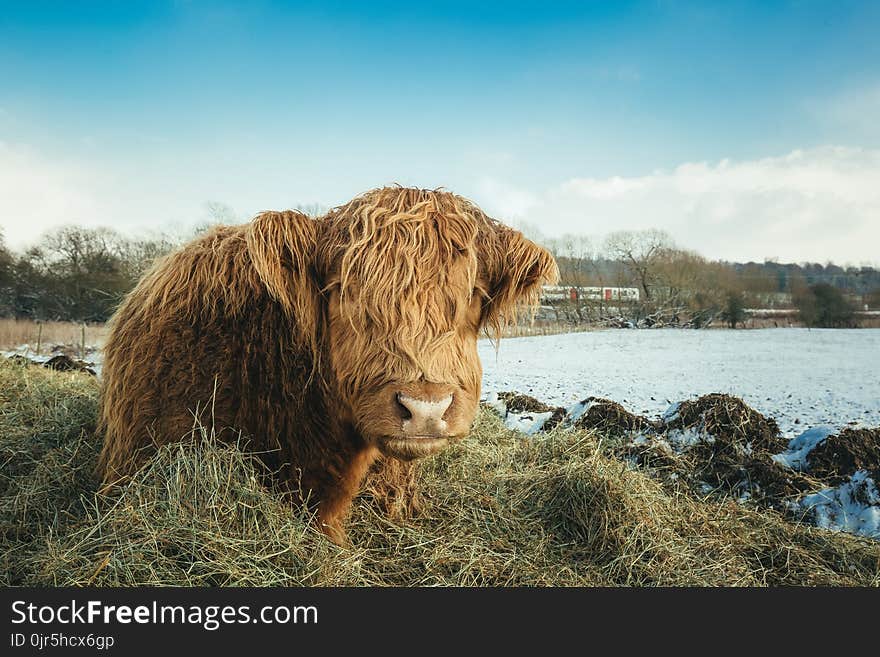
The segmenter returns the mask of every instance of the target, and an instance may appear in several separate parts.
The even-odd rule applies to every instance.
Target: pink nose
[[[447,432],[447,422],[442,418],[454,399],[451,394],[438,399],[428,399],[413,397],[403,393],[398,393],[397,400],[404,409],[402,427],[403,431],[409,436],[444,436]]]

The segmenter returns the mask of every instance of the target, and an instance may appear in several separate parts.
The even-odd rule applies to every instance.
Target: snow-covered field
[[[513,390],[566,409],[563,425],[571,424],[596,402],[578,403],[588,397],[604,397],[621,403],[634,413],[661,417],[666,423],[676,416],[680,401],[717,391],[737,396],[764,415],[775,418],[789,442],[787,451],[771,456],[778,465],[795,470],[806,470],[810,451],[845,426],[880,427],[880,329],[836,330],[778,329],[739,331],[617,330],[503,340],[498,351],[486,340],[479,347],[484,369],[484,399],[501,414],[507,427],[530,435],[540,431],[553,412],[509,412],[496,393]],[[850,474],[843,483],[785,502],[788,507],[819,527],[880,539],[880,494],[875,481],[863,469]],[[671,430],[651,439],[675,452],[685,451],[702,440],[714,440],[697,429]],[[637,434],[628,438],[636,445],[647,443],[648,436]]]
[[[852,330],[778,328],[757,330],[610,330],[559,335],[503,339],[496,356],[495,346],[487,340],[480,341],[479,350],[484,370],[483,397],[497,391],[519,391],[549,404],[567,406],[588,396],[605,397],[621,403],[631,411],[650,416],[661,415],[672,403],[716,391],[735,395],[763,414],[776,418],[784,435],[792,437],[813,426],[827,425],[838,429],[854,421],[863,426],[880,426],[880,329]]]

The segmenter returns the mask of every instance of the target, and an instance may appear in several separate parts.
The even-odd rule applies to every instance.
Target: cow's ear
[[[273,298],[277,300],[287,313],[293,316],[299,325],[308,334],[314,330],[318,315],[320,283],[317,279],[316,255],[320,222],[297,211],[267,211],[255,217],[247,230],[247,246],[253,264],[260,279]]]
[[[541,285],[557,283],[559,275],[557,265],[552,255],[544,248],[525,238],[520,232],[493,221],[488,232],[482,236],[480,248],[483,252],[482,283],[485,288],[482,292],[485,298],[483,310],[482,325],[499,338],[504,325],[515,323],[521,311],[533,310],[539,302]]]

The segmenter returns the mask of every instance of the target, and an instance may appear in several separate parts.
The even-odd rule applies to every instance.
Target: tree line
[[[709,260],[695,252],[678,247],[666,232],[655,230],[614,232],[600,241],[576,234],[549,239],[528,226],[522,230],[549,249],[558,262],[562,286],[636,287],[639,291],[639,301],[614,308],[636,322],[681,320],[696,327],[718,320],[735,327],[745,316],[745,308],[797,309],[803,322],[815,326],[846,326],[852,323],[854,309],[880,309],[880,271],[870,267],[846,268],[831,264],[729,263]],[[107,228],[88,228],[70,225],[46,233],[31,247],[17,254],[7,247],[0,231],[0,316],[41,320],[104,322],[155,260],[207,228],[206,224],[185,235],[128,236]],[[572,309],[572,321],[590,321],[581,307]]]
[[[561,285],[577,287],[636,287],[639,291],[638,302],[611,304],[611,310],[630,322],[649,326],[657,322],[698,327],[720,320],[734,328],[746,318],[746,309],[762,309],[770,311],[796,311],[799,319],[808,326],[844,327],[854,325],[857,310],[880,309],[880,270],[870,267],[842,267],[834,264],[802,263],[781,264],[775,261],[739,263],[710,260],[691,250],[680,248],[668,233],[658,230],[618,231],[599,239],[571,234],[556,238],[545,237],[532,227],[526,226],[522,230],[551,250],[559,265]],[[584,303],[582,308],[569,308],[567,318],[572,321],[594,321],[608,310],[605,302]]]
[[[13,253],[6,245],[0,232],[0,316],[41,320],[62,320],[88,322],[103,322],[109,318],[124,296],[135,284],[156,258],[170,251],[183,240],[167,235],[130,238],[110,229],[66,226],[43,235],[37,244],[20,253]]]

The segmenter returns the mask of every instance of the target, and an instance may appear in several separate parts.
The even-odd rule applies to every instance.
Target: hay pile
[[[48,536],[63,534],[84,515],[84,503],[93,498],[98,483],[92,473],[99,447],[93,438],[98,394],[96,379],[84,374],[60,374],[24,363],[3,359],[0,363],[0,575],[2,584],[19,583],[25,580],[31,568],[27,558],[45,543]]]
[[[880,585],[880,543],[790,523],[774,512],[753,512],[734,503],[714,503],[668,489],[604,450],[602,437],[587,431],[559,429],[527,439],[505,429],[495,414],[481,410],[471,437],[437,457],[420,462],[415,475],[422,494],[422,514],[407,520],[390,520],[379,501],[366,494],[356,501],[349,527],[351,547],[337,548],[311,529],[307,513],[286,506],[262,486],[253,460],[233,447],[215,445],[209,437],[164,448],[122,492],[106,499],[96,495],[92,470],[97,449],[93,431],[97,384],[90,376],[3,364],[0,368],[0,449],[2,456],[2,584],[187,585],[785,585]]]

